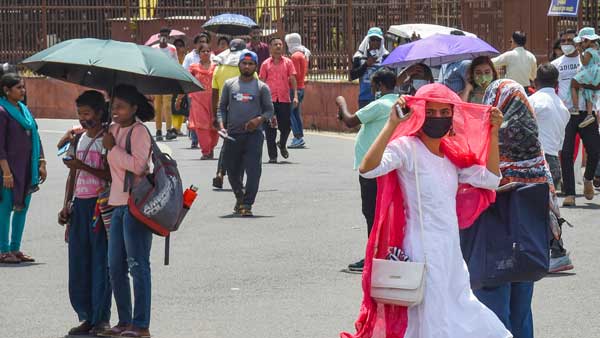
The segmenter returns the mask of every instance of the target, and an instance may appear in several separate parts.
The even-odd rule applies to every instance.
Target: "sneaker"
[[[156,141],[163,141],[162,130],[157,130],[156,133]]]
[[[77,336],[85,336],[89,335],[90,331],[93,327],[93,326],[89,321],[85,321],[76,327],[71,328],[68,332],[68,335]]]
[[[576,205],[575,200],[575,196],[571,195],[570,196],[566,196],[564,200],[563,201],[563,207],[573,207]]]
[[[565,255],[560,257],[554,258],[550,258],[549,273],[555,273],[570,270],[572,270],[574,267],[568,253]]]
[[[269,159],[268,163],[271,164],[276,164],[278,163],[277,159]]]
[[[359,261],[348,265],[348,270],[351,271],[357,272],[361,272],[363,271],[364,263],[364,259],[362,259]]]
[[[280,149],[281,154],[284,159],[287,159],[289,157],[289,153],[286,146],[280,142],[277,143],[277,144]]]
[[[590,114],[588,114],[583,121],[579,124],[579,128],[584,128],[590,125],[591,124],[596,120],[594,116]]]
[[[172,140],[177,138],[177,133],[175,129],[173,128],[169,130],[167,130],[166,137],[167,140]]]
[[[593,181],[591,180],[584,179],[584,197],[588,200],[592,200],[594,197],[595,192],[594,190]]]
[[[303,139],[302,138],[298,139],[299,138],[294,138],[288,147],[288,148],[293,149],[301,148],[304,147],[305,143]]]

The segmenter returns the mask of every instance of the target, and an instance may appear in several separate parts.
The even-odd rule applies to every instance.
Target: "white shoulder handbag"
[[[397,305],[409,307],[419,305],[422,301],[424,293],[425,279],[425,275],[427,259],[425,254],[425,263],[397,261],[382,259],[373,259],[372,273],[371,278],[371,295],[373,299],[379,303]],[[416,185],[419,215],[420,231],[420,238],[424,250],[423,231],[423,221],[421,204],[420,187],[416,152],[412,143],[411,148],[413,152],[415,167]]]

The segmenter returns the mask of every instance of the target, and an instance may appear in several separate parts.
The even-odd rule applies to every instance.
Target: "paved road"
[[[309,149],[291,150],[290,162],[274,165],[264,165],[260,191],[254,210],[257,217],[250,219],[230,218],[234,200],[231,191],[213,191],[210,185],[217,161],[199,161],[200,151],[187,149],[188,140],[170,142],[186,185],[195,184],[200,187],[199,198],[179,232],[173,235],[171,266],[162,266],[164,242],[161,238],[154,237],[152,257],[153,267],[153,306],[151,330],[155,337],[172,338],[206,337],[213,338],[247,337],[252,338],[335,338],[341,330],[352,330],[361,300],[360,275],[341,272],[344,267],[361,256],[366,238],[365,225],[361,214],[357,175],[352,170],[353,141],[347,137],[310,134],[306,138]],[[61,205],[66,171],[53,153],[56,140],[73,121],[39,120],[47,155],[49,179],[33,199],[24,237],[23,250],[37,258],[39,263],[28,266],[0,267],[0,338],[62,338],[76,320],[67,296],[67,248],[63,240],[62,228],[56,224],[56,215]],[[600,282],[600,221],[600,200],[597,196],[593,203],[583,203],[583,198],[578,199],[580,207],[563,211],[576,228],[565,230],[564,237],[576,264],[573,273],[547,278],[536,284],[534,303],[536,338],[600,337],[600,322],[598,318]],[[113,324],[118,319],[113,305]]]

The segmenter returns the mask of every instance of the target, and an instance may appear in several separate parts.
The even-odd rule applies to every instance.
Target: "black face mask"
[[[81,120],[79,121],[81,125],[84,129],[90,129],[94,128],[97,124],[97,121],[95,120]]]
[[[441,138],[448,133],[452,126],[453,117],[433,118],[427,117],[422,127],[423,132],[428,136],[435,139]]]

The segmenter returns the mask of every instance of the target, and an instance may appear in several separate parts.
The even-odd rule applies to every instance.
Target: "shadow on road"
[[[30,262],[32,263],[26,262],[28,263],[9,264],[0,263],[0,269],[3,268],[23,268],[31,266],[44,265],[47,263],[37,262]]]
[[[556,278],[565,277],[576,276],[576,273],[574,272],[558,272],[556,273],[550,273],[545,276],[545,278]]]
[[[220,216],[218,217],[222,219],[241,218],[247,219],[260,218],[274,218],[274,216],[264,215],[243,216],[242,216],[235,214],[229,214],[227,215]]]

